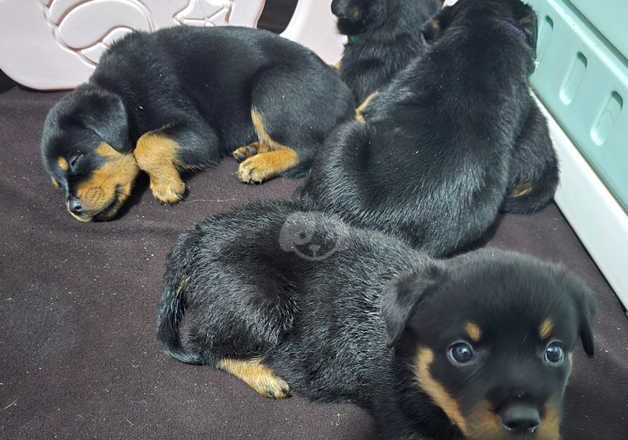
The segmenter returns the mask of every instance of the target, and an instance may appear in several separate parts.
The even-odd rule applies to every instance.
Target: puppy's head
[[[67,210],[75,219],[85,222],[92,220],[106,220],[112,218],[128,197],[139,170],[131,151],[127,127],[127,115],[123,104],[118,96],[91,85],[84,85],[64,97],[49,113],[45,122],[42,139],[42,155],[44,167],[50,176],[54,185],[62,189]]]
[[[518,0],[459,0],[455,4],[445,7],[434,17],[423,25],[422,32],[424,39],[428,42],[434,42],[444,35],[448,29],[470,27],[479,32],[487,32],[497,39],[501,39],[502,33],[519,37],[531,50],[531,54],[535,52],[537,40],[537,18],[532,8]]]
[[[409,365],[414,391],[429,398],[469,440],[558,440],[563,396],[573,362],[572,354],[580,338],[587,355],[593,356],[592,320],[594,312],[592,295],[586,286],[557,266],[545,264],[531,258],[503,252],[480,252],[470,256],[458,257],[443,267],[412,273],[400,278],[387,297],[383,308],[391,342],[394,346],[401,365]]]
[[[385,21],[388,10],[388,4],[391,0],[333,0],[331,7],[332,13],[338,18],[338,28],[341,33],[347,35],[355,35],[364,33],[379,26]]]

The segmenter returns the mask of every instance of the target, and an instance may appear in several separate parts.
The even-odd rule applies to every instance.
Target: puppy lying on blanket
[[[391,237],[372,231],[352,228],[327,214],[301,211],[300,205],[288,201],[255,204],[207,219],[181,236],[168,258],[158,320],[158,338],[167,353],[180,361],[206,365],[234,374],[265,397],[285,398],[291,389],[314,400],[354,402],[372,411],[381,439],[558,440],[563,394],[573,363],[572,353],[580,336],[587,354],[593,355],[592,320],[594,305],[588,288],[560,267],[513,253],[487,249],[446,261],[435,261]]]
[[[513,157],[518,148],[526,152],[535,148],[534,142],[546,135],[548,128],[529,116],[536,111],[529,93],[528,75],[533,71],[536,18],[531,8],[516,0],[461,0],[453,6],[445,8],[436,16],[439,32],[428,36],[430,47],[395,77],[390,85],[372,100],[364,112],[365,123],[349,122],[336,129],[319,151],[310,175],[301,192],[302,196],[314,202],[320,209],[338,214],[350,223],[394,234],[435,256],[449,255],[470,245],[482,237],[494,222],[515,182],[536,178],[528,197],[539,196],[535,190],[553,193],[556,181],[555,159],[551,150],[551,158],[520,153],[521,157],[531,157],[513,167]],[[530,133],[530,143],[520,146],[516,142],[524,130],[541,129]]]
[[[90,80],[63,98],[50,112],[44,126],[42,145],[44,166],[55,184],[63,188],[68,212],[80,221],[111,219],[127,199],[140,169],[149,174],[152,193],[161,202],[175,203],[184,196],[185,185],[180,176],[180,170],[205,168],[231,153],[242,163],[237,174],[242,181],[260,183],[277,175],[300,176],[309,168],[314,153],[332,129],[340,122],[352,117],[355,105],[351,92],[334,70],[325,65],[315,54],[299,45],[265,31],[233,27],[206,28],[177,27],[150,33],[134,33],[117,42],[102,58]]]

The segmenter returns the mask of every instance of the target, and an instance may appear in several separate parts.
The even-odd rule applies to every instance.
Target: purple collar
[[[506,25],[507,28],[513,31],[527,41],[528,37],[526,33],[513,23],[512,21],[508,20],[501,20],[502,23]]]

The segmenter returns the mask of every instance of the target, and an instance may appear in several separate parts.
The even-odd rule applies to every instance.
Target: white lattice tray
[[[94,69],[101,55],[113,41],[133,30],[152,31],[161,28],[184,24],[197,26],[236,25],[255,27],[263,9],[266,0],[2,0],[0,4],[0,68],[10,77],[20,84],[37,89],[62,89],[71,88],[85,81]],[[294,14],[283,36],[299,42],[311,48],[330,64],[338,61],[342,51],[342,39],[336,31],[334,19],[330,11],[331,0],[299,0]]]

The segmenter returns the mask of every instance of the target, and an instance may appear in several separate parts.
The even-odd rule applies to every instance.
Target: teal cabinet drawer
[[[628,58],[628,0],[570,0],[575,7],[592,25],[595,28],[621,53],[624,58]]]
[[[628,211],[628,108],[628,66],[622,54],[593,28],[591,22],[582,16],[582,10],[576,9],[575,2],[583,9],[593,2],[584,0],[570,2],[563,0],[527,0],[537,11],[539,21],[538,66],[532,78],[532,85],[538,95],[598,175],[625,210]],[[617,17],[627,8],[628,0],[612,0],[604,4],[606,17],[615,13],[609,9],[611,3],[618,3]],[[624,32],[617,47],[628,44],[628,33]]]

